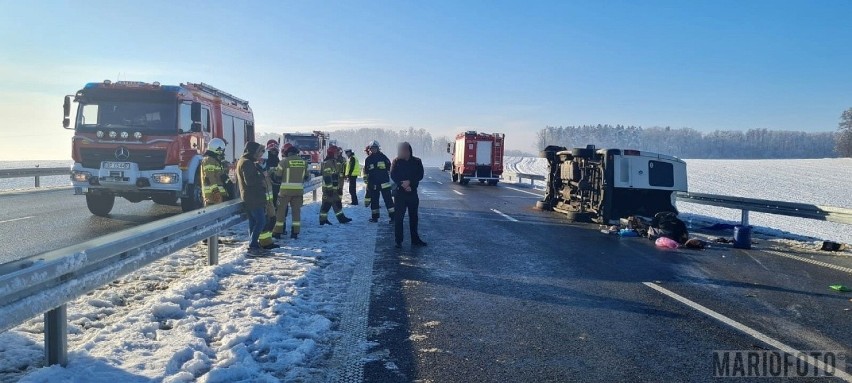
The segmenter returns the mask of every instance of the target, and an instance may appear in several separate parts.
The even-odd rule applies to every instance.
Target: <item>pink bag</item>
[[[655,244],[657,247],[673,249],[677,249],[680,245],[675,241],[669,238],[665,237],[658,237],[660,238],[656,239]]]

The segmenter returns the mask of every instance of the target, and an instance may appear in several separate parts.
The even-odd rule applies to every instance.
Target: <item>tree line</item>
[[[655,127],[645,128],[639,126],[607,125],[592,125],[547,127],[538,132],[536,145],[539,149],[552,145],[571,147],[584,147],[588,144],[593,144],[599,147],[630,148],[672,155],[682,158],[719,158],[742,159],[794,158],[823,158],[836,156],[835,148],[838,134],[831,132],[805,132],[762,129],[750,129],[746,131],[728,131],[720,130],[704,133],[688,128]]]

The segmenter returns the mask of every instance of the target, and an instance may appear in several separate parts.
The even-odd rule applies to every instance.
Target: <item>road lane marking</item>
[[[454,192],[459,195],[464,195],[464,194],[454,189],[453,188],[453,192]]]
[[[443,182],[437,181],[435,181],[439,184],[443,184]]]
[[[490,210],[505,218],[510,221],[514,222],[518,222],[518,220],[496,209],[491,208]]]
[[[776,251],[768,250],[762,250],[771,254],[791,259],[827,268],[852,274],[852,268],[832,264],[812,259]]]
[[[798,350],[747,326],[680,295],[655,283],[649,282],[643,282],[643,284],[698,311],[719,321],[756,339],[774,348],[796,356],[800,360],[811,365],[815,368],[825,371],[808,358],[801,356],[802,352]],[[852,376],[838,368],[834,372],[834,376],[842,379],[848,382],[852,382]]]
[[[505,188],[520,192],[535,195],[540,197],[542,196],[541,194],[528,191],[512,187],[505,186]]]
[[[23,220],[34,218],[34,216],[26,216],[28,217],[23,217],[12,219],[0,221],[0,224],[5,223],[13,222]]]

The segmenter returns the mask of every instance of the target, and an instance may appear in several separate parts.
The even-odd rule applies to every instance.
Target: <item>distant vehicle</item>
[[[453,166],[453,165],[452,161],[445,161],[443,166],[442,171],[451,171]]]
[[[254,140],[254,123],[252,110],[246,101],[203,83],[189,83],[176,86],[130,81],[111,82],[107,80],[101,83],[89,83],[74,95],[65,97],[63,126],[67,129],[71,128],[70,112],[72,99],[78,106],[73,128],[75,132],[72,143],[72,184],[77,195],[85,195],[88,208],[93,215],[105,216],[112,210],[116,195],[134,203],[149,199],[159,204],[176,205],[179,199],[183,212],[202,207],[199,165],[206,149],[206,143],[215,138],[222,138],[229,144],[224,158],[230,163],[232,173],[235,161],[241,154],[246,142]]]
[[[318,131],[314,131],[310,133],[284,133],[284,144],[289,143],[295,146],[299,149],[299,155],[305,160],[309,162],[308,167],[309,173],[319,177],[320,173],[320,167],[326,152],[330,144],[329,133]]]
[[[496,186],[503,172],[504,134],[496,133],[478,133],[474,131],[467,131],[456,136],[455,142],[448,144],[447,151],[452,157],[452,181],[466,186],[473,179],[474,180]]]
[[[675,205],[675,194],[679,191],[687,191],[687,180],[686,163],[676,157],[636,150],[596,149],[592,144],[584,148],[576,148],[569,150],[563,147],[549,146],[540,155],[548,160],[549,168],[545,199],[537,203],[537,208],[565,212],[572,221],[611,224],[618,223],[620,219],[635,215],[653,217],[656,213],[664,211],[677,212]]]

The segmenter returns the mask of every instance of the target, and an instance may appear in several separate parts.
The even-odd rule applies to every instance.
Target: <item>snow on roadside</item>
[[[39,317],[0,336],[0,380],[13,380],[22,377],[21,382],[130,382],[141,381],[185,382],[194,381],[205,382],[322,380],[326,373],[321,364],[328,358],[338,334],[334,329],[340,314],[355,260],[361,252],[374,252],[376,225],[368,223],[369,209],[346,206],[345,213],[355,221],[347,225],[318,226],[318,202],[304,205],[302,212],[303,231],[298,240],[281,240],[283,247],[267,257],[246,257],[246,223],[236,226],[222,237],[227,242],[240,242],[221,245],[219,266],[205,267],[206,246],[201,245],[183,250],[89,295],[69,303],[69,363],[67,369],[56,366],[38,368],[42,354],[42,324]]]
[[[752,198],[787,201],[852,208],[852,194],[848,190],[852,182],[852,159],[844,158],[829,159],[787,160],[687,160],[689,190],[693,192],[728,195]],[[836,241],[852,244],[852,227],[835,223],[752,212],[750,222],[759,233],[779,237],[789,237],[801,240],[811,238]],[[739,223],[741,213],[737,210],[680,202],[677,207],[684,213],[685,220]],[[504,162],[507,171],[543,175],[547,174],[547,161],[541,158],[523,157],[505,157]],[[544,183],[537,183],[535,187],[544,188]]]

